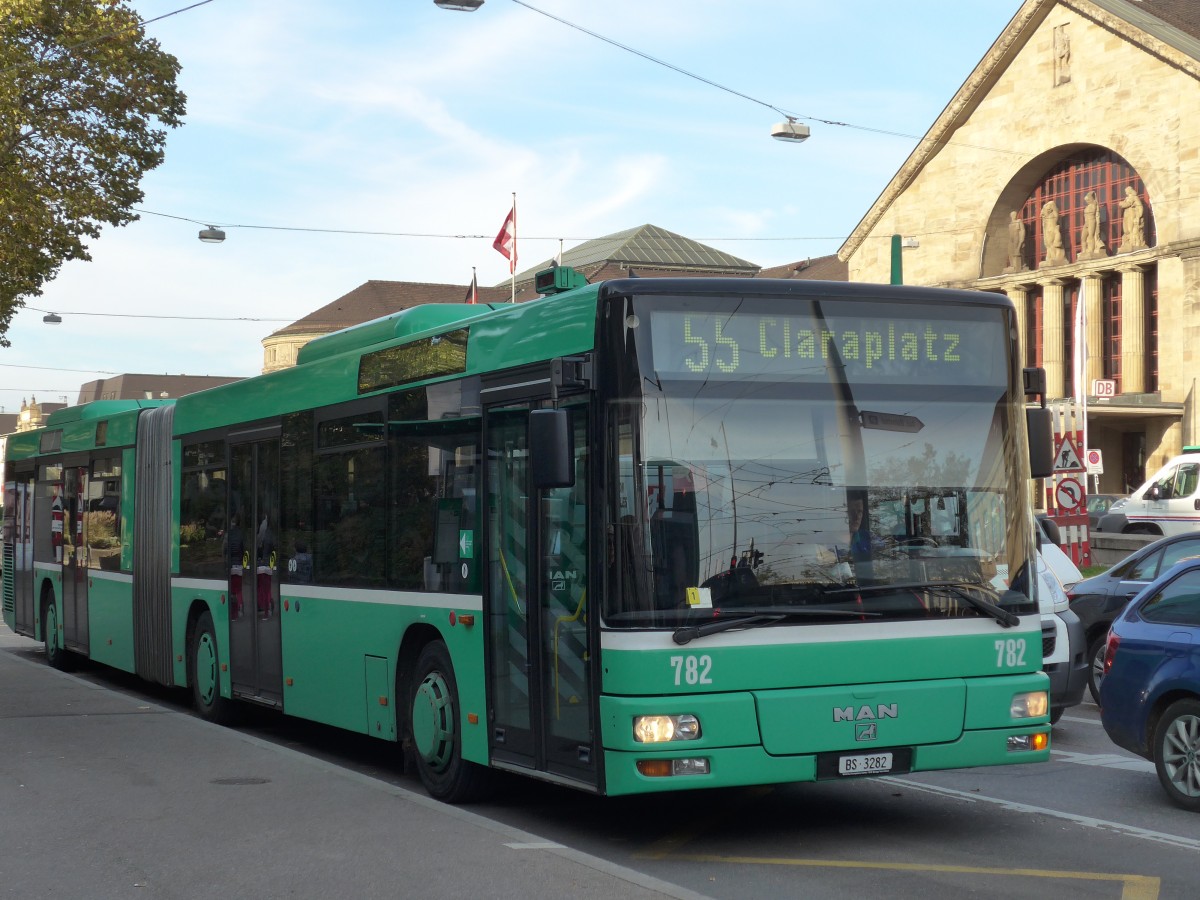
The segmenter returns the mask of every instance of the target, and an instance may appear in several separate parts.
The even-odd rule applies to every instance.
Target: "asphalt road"
[[[800,897],[839,898],[1045,897],[1150,899],[1200,897],[1200,818],[1168,804],[1149,763],[1114,747],[1104,733],[1091,700],[1067,712],[1053,733],[1052,761],[1048,764],[976,769],[839,782],[627,798],[599,798],[518,778],[503,777],[492,800],[468,811],[494,825],[613,867],[617,873],[633,873],[620,890],[658,886],[667,895],[724,898]],[[329,778],[349,774],[383,791],[420,792],[419,784],[400,770],[394,746],[273,715],[257,715],[237,732],[281,756],[299,754],[320,762]],[[104,691],[131,696],[181,715],[188,715],[185,698],[98,667],[86,666],[74,676]],[[220,729],[198,729],[190,754],[218,753]],[[478,896],[514,896],[512,884],[496,872],[484,879]],[[431,885],[404,883],[384,892],[384,896],[436,896]],[[530,891],[538,897],[571,893],[551,879]],[[0,649],[38,662],[40,649],[29,643]],[[523,867],[524,859],[499,856],[501,864]],[[64,798],[61,816],[80,815]],[[61,848],[45,847],[47,867]],[[7,893],[0,854],[0,895]],[[391,839],[397,848],[405,846],[403,832]],[[235,800],[227,815],[241,816]]]

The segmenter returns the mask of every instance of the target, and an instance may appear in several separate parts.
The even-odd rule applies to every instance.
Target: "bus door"
[[[229,480],[229,522],[226,539],[226,556],[229,567],[228,599],[230,626],[230,668],[232,689],[235,695],[276,706],[282,705],[282,676],[277,539],[279,524],[279,439],[277,433],[264,439],[246,439],[236,443],[238,437],[231,437]]]
[[[490,411],[486,424],[487,444],[486,474],[488,579],[484,606],[488,624],[491,749],[494,761],[553,773],[592,784],[597,782],[595,731],[591,698],[588,611],[587,423],[585,406],[572,411],[576,478],[574,486],[535,492],[530,479],[527,408]]]
[[[10,468],[10,480],[5,487],[4,524],[4,569],[12,587],[15,629],[19,634],[32,635],[35,627],[33,549],[33,503],[35,482],[32,472],[15,472]]]
[[[71,465],[63,468],[62,523],[62,622],[64,643],[68,648],[86,653],[88,649],[89,626],[88,611],[88,552],[85,515],[88,490],[89,470],[87,465]]]

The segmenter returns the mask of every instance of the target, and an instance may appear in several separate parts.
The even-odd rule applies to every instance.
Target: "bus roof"
[[[722,277],[686,278],[628,278],[595,283],[519,304],[425,304],[316,338],[299,351],[296,366],[222,385],[172,400],[105,400],[58,410],[48,418],[46,428],[65,428],[63,449],[87,443],[86,435],[96,429],[83,423],[97,422],[130,411],[176,403],[174,431],[176,436],[241,422],[248,422],[349,400],[378,392],[360,388],[360,362],[367,355],[468,329],[465,368],[452,374],[438,373],[411,381],[412,386],[588,352],[594,347],[597,307],[603,298],[628,294],[730,294],[793,298],[823,297],[883,301],[933,300],[969,305],[1012,307],[1007,295],[968,291],[846,282]],[[36,455],[39,442],[10,436],[10,456]],[[390,383],[378,391],[400,386]]]
[[[69,406],[51,413],[46,422],[46,427],[60,426],[76,422],[103,419],[129,410],[151,408],[174,403],[174,398],[164,400],[100,400],[76,406]]]
[[[174,404],[174,399],[156,400],[103,400],[57,410],[47,418],[45,425],[32,431],[18,432],[8,436],[5,449],[6,457],[11,460],[34,458],[44,453],[53,455],[104,448],[115,449],[132,445],[136,438],[137,417],[142,410]],[[43,441],[43,436],[54,439]]]

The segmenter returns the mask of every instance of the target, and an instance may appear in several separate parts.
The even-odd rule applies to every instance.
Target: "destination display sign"
[[[887,382],[903,384],[1005,384],[1007,337],[999,310],[981,308],[974,319],[937,317],[930,308],[923,308],[921,316],[897,315],[893,306],[855,304],[856,315],[795,316],[739,311],[698,311],[656,310],[650,315],[654,370],[660,377],[737,378],[764,376],[816,381],[836,378],[839,367],[850,382]]]

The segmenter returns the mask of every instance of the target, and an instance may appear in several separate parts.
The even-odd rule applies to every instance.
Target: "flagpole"
[[[512,256],[510,260],[510,270],[511,290],[510,303],[515,303],[515,272],[517,261],[517,225],[516,202],[516,191],[512,192],[513,203],[512,205],[513,225],[513,247]]]
[[[1081,454],[1085,459],[1088,447],[1087,403],[1088,396],[1087,373],[1087,327],[1086,292],[1082,290],[1078,294],[1073,325],[1075,330],[1074,343],[1074,391],[1077,404],[1077,413],[1080,418],[1080,429],[1083,445],[1080,449]],[[1087,472],[1084,476],[1085,486],[1087,482]]]

